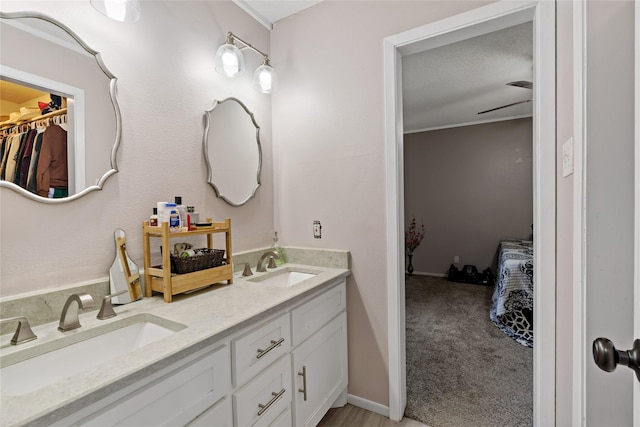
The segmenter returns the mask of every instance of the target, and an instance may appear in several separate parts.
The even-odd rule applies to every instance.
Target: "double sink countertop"
[[[170,326],[177,323],[186,327],[171,335],[105,362],[101,365],[32,392],[17,396],[5,395],[0,382],[0,425],[7,426],[30,424],[35,425],[47,425],[59,420],[181,359],[186,356],[219,340],[292,304],[350,274],[349,269],[320,267],[297,264],[284,264],[276,269],[244,278],[239,271],[234,274],[233,285],[219,284],[185,294],[175,295],[172,303],[164,303],[162,294],[114,307],[117,316],[106,320],[97,320],[95,311],[80,314],[81,328],[63,333],[57,330],[58,321],[31,328],[39,338],[34,341],[16,346],[9,344],[12,334],[0,337],[0,363],[4,366],[24,352],[39,354],[39,346],[63,339],[69,341],[86,339],[94,335],[98,335],[111,324],[120,327],[140,321],[146,314],[161,326],[164,318]],[[293,286],[286,287],[272,286],[249,280],[284,269],[314,270],[319,273]],[[101,302],[96,300],[97,309]]]

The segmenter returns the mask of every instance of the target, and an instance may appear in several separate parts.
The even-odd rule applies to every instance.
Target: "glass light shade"
[[[276,91],[278,82],[277,75],[274,69],[270,65],[264,64],[259,67],[256,70],[253,77],[253,88],[258,91],[262,93],[272,93]]]
[[[245,70],[245,63],[243,53],[234,45],[229,43],[225,43],[218,48],[215,61],[215,71],[227,77],[236,77],[242,75]]]
[[[138,0],[91,0],[90,2],[94,8],[102,14],[117,21],[124,22],[136,22],[140,17],[140,6]]]

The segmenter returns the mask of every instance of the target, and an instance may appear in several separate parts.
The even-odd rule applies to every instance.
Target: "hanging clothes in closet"
[[[37,187],[37,194],[43,197],[55,198],[66,197],[68,194],[68,175],[67,152],[67,132],[58,125],[54,125],[46,128],[43,135],[40,153],[37,166],[37,173],[36,177]]]
[[[58,198],[68,196],[67,132],[60,124],[65,125],[66,114],[55,118],[55,124],[51,124],[49,118],[45,120],[35,120],[31,123],[18,125],[3,131],[0,143],[0,179],[11,182],[35,194],[48,198]]]

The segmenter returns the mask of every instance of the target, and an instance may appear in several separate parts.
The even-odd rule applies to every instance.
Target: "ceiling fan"
[[[476,113],[479,114],[483,114],[487,113],[501,109],[533,101],[530,99],[524,100],[508,104],[497,107]],[[507,83],[506,85],[511,86],[519,87],[532,90],[532,82],[528,81],[520,80],[522,81],[515,81]]]

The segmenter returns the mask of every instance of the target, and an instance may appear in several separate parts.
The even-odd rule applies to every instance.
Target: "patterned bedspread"
[[[498,270],[490,314],[490,318],[501,330],[521,344],[528,347],[533,347],[533,241],[510,239],[500,241],[498,260]]]

